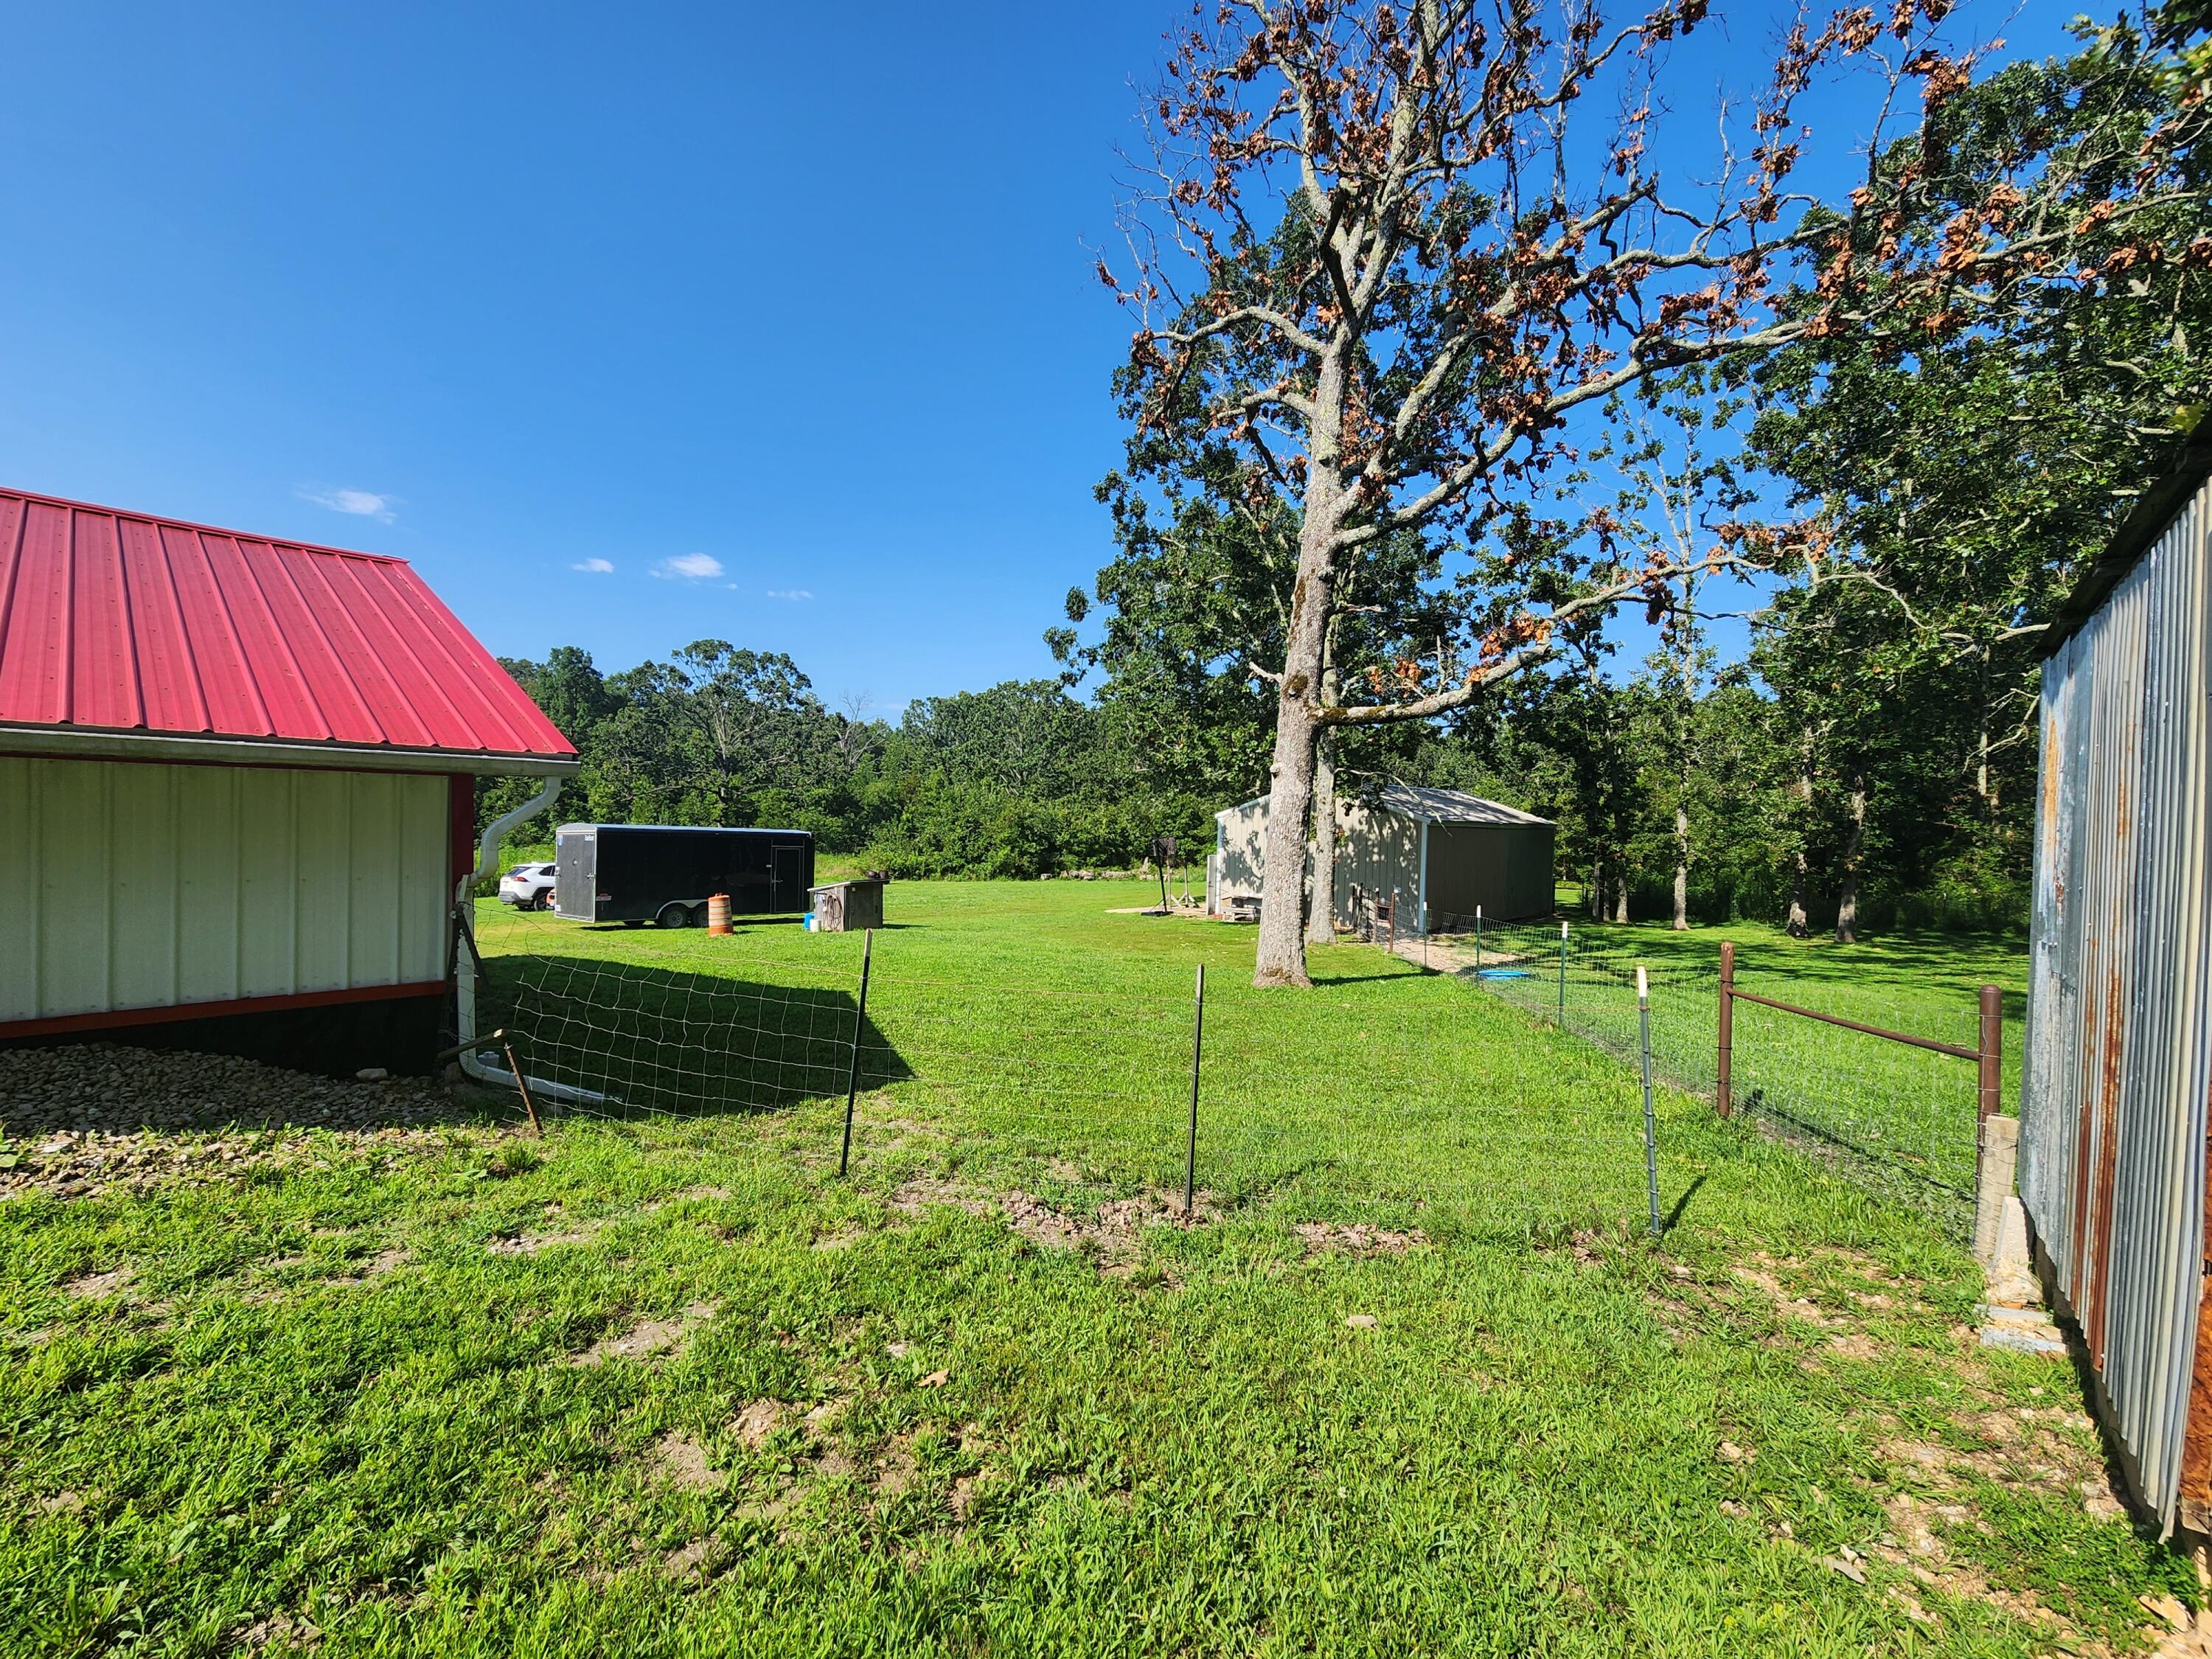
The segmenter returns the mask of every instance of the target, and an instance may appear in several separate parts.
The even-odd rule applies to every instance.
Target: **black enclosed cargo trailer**
[[[670,927],[704,926],[709,896],[727,894],[732,915],[793,914],[805,911],[814,874],[814,845],[811,833],[788,830],[698,828],[682,826],[568,823],[556,831],[555,913],[567,919]]]

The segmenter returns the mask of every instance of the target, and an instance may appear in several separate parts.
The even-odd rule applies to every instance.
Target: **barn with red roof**
[[[93,1033],[254,1055],[325,1071],[428,1069],[445,1008],[456,889],[475,866],[474,778],[482,774],[572,776],[575,750],[406,562],[21,493],[0,492],[0,1042]]]

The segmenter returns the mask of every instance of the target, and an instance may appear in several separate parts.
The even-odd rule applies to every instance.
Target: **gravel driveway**
[[[283,1164],[315,1154],[324,1135],[393,1150],[447,1144],[459,1127],[501,1133],[510,1115],[477,1097],[455,1098],[441,1082],[418,1079],[343,1082],[232,1057],[89,1043],[0,1051],[0,1199],[33,1190],[66,1198],[176,1179],[220,1179],[256,1164]]]

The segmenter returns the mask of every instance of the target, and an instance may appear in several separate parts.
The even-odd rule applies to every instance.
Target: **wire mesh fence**
[[[1180,1203],[1186,1180],[1212,1208],[1284,1204],[1312,1218],[1498,1231],[1632,1222],[1644,1208],[1642,1103],[1634,1075],[1603,1054],[1528,1044],[1510,1030],[1469,1020],[1456,989],[1440,979],[1427,994],[1377,1006],[1372,1021],[1315,1023],[1307,1001],[1218,982],[1206,989],[1201,1048],[1196,986],[1160,975],[1158,990],[1084,990],[936,977],[908,966],[893,936],[877,938],[864,1010],[854,969],[718,951],[713,972],[676,972],[611,958],[489,954],[478,1026],[508,1030],[530,1076],[583,1096],[568,1109],[611,1115],[775,1112],[787,1118],[786,1140],[835,1165],[848,1091],[853,1103],[852,1170],[865,1180],[950,1167],[1000,1191],[1082,1183],[1147,1190]],[[1194,1049],[1198,1127],[1191,1138]]]
[[[1960,1060],[1738,998],[1733,1003],[1731,1096],[1735,1109],[1832,1165],[1880,1196],[1920,1210],[1956,1237],[1971,1233],[1978,1165],[1977,1068]],[[1651,979],[1651,1043],[1655,1069],[1674,1088],[1713,1101],[1719,1074],[1720,959],[1711,946],[1661,948],[1620,930],[1547,922],[1486,926],[1430,941],[1431,963],[1626,1061],[1633,1059],[1637,1037],[1636,966],[1645,963]],[[1978,1042],[1977,1009],[1917,1003],[1907,1008],[1863,995],[1833,1012],[1969,1049]],[[1737,988],[1805,1005],[1837,1000],[1833,988],[1808,989],[1781,968],[1739,965]]]
[[[582,1096],[572,1109],[610,1115],[813,1110],[838,1127],[851,1097],[856,1159],[878,1169],[946,1157],[1008,1182],[1081,1179],[1179,1194],[1188,1178],[1224,1202],[1286,1196],[1320,1214],[1409,1213],[1440,1206],[1474,1226],[1508,1229],[1636,1213],[1642,1172],[1638,968],[1649,975],[1651,1066],[1663,1085],[1712,1102],[1718,1080],[1719,960],[1711,946],[1555,921],[1495,926],[1402,944],[1430,965],[1581,1040],[1580,1049],[1540,1044],[1465,1018],[1447,981],[1439,997],[1395,1003],[1365,1029],[1313,1021],[1304,1001],[1218,981],[1207,993],[1194,1168],[1188,1125],[1197,1009],[1190,985],[1091,990],[1017,982],[991,962],[970,981],[916,970],[890,936],[880,940],[863,1013],[857,963],[715,951],[709,971],[672,970],[606,956],[495,955],[487,961],[485,1017],[514,1032],[528,1073]],[[1972,1064],[1740,998],[1732,1002],[1734,1108],[1882,1197],[1920,1209],[1956,1236],[1971,1231],[1977,1161],[1976,1073]],[[1901,1010],[1833,984],[1813,991],[1773,964],[1744,963],[1737,988],[1818,1005],[1965,1048],[1978,1042],[1973,1008],[1931,1002]]]

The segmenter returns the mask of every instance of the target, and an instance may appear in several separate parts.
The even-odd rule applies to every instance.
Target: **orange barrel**
[[[710,935],[728,935],[732,932],[729,896],[726,894],[716,894],[709,896],[708,902],[708,931]]]

